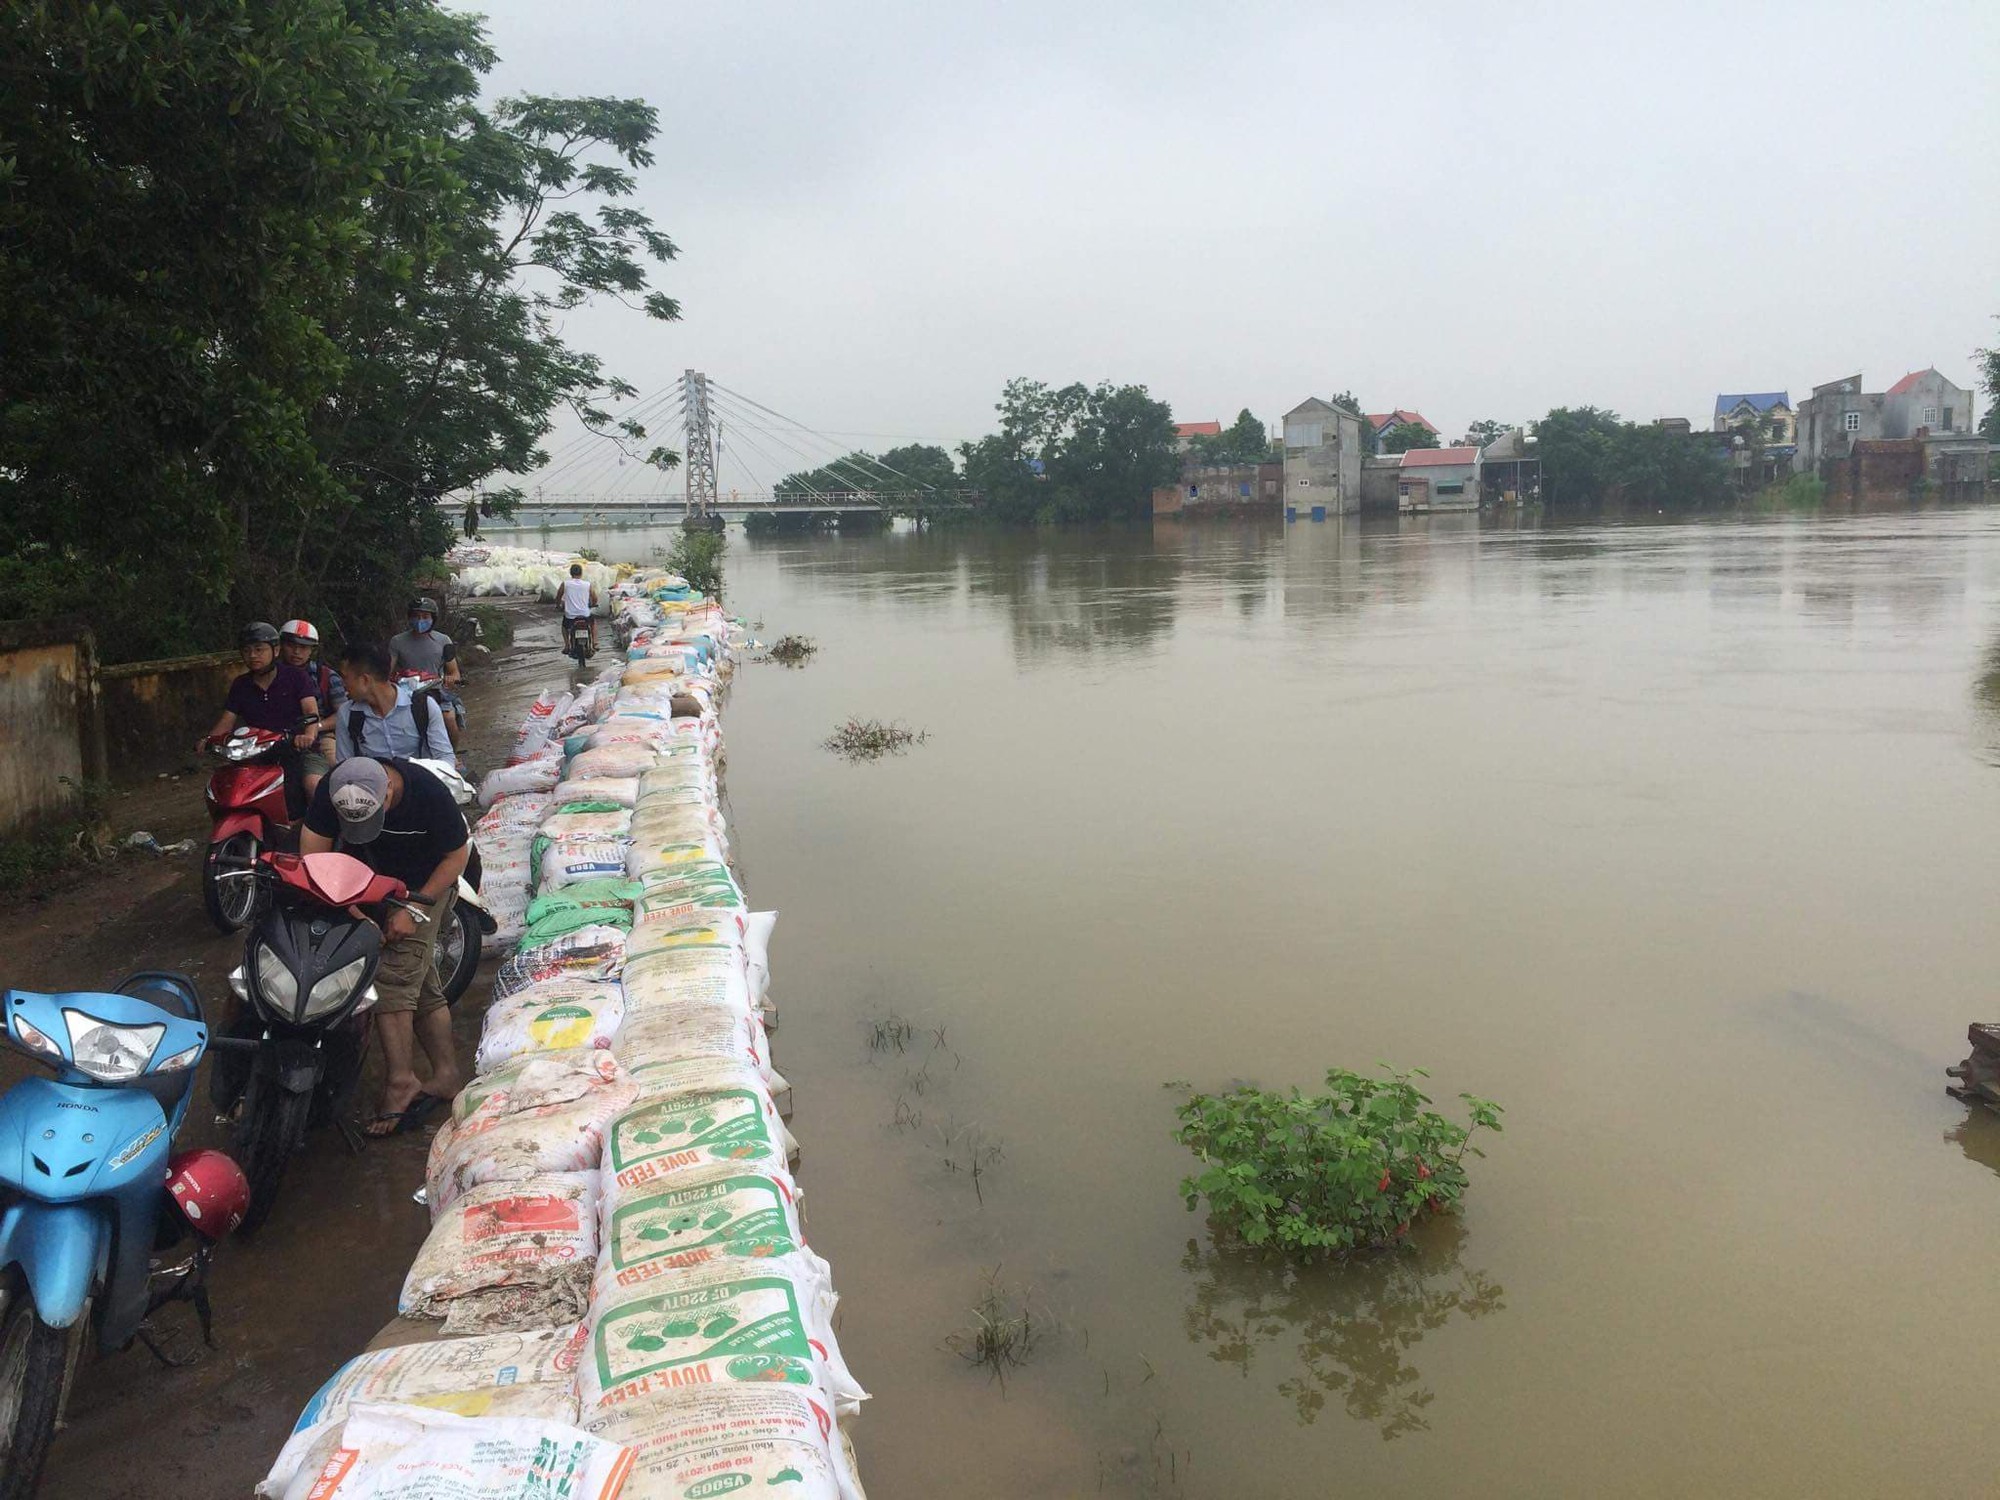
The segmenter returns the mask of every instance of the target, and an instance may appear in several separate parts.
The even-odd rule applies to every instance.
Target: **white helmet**
[[[281,640],[300,642],[315,646],[319,645],[319,634],[313,625],[305,619],[293,619],[285,622],[280,631]]]

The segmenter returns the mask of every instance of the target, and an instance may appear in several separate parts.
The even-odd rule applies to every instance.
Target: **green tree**
[[[644,433],[604,410],[625,388],[562,339],[556,320],[591,297],[617,295],[657,318],[675,315],[671,300],[646,292],[643,262],[671,257],[671,243],[624,203],[654,128],[651,109],[634,101],[525,99],[479,109],[479,77],[494,61],[475,20],[421,0],[139,0],[104,7],[29,0],[0,9],[0,481],[0,617],[89,603],[108,656],[165,653],[226,640],[232,618],[327,612],[350,631],[385,618],[419,560],[446,545],[453,519],[436,502],[500,472],[533,468],[553,412],[563,404],[634,446]]]
[[[397,145],[365,127],[393,110],[400,83],[338,0],[135,0],[123,7],[26,0],[0,8],[0,439],[0,616],[89,608],[106,652],[114,657],[204,645],[227,612],[253,510],[269,496],[317,503],[338,490],[309,437],[310,412],[336,382],[342,358],[315,311],[338,296],[366,239],[370,188],[401,167]]]
[[[1191,452],[1204,462],[1219,464],[1260,463],[1270,457],[1271,441],[1266,427],[1248,408],[1241,410],[1232,425],[1215,435],[1198,435],[1191,442]]]
[[[1463,445],[1485,447],[1511,430],[1512,425],[1491,419],[1483,419],[1470,424],[1463,440]]]
[[[1548,503],[1562,505],[1594,505],[1600,502],[1615,476],[1617,449],[1623,425],[1615,413],[1605,409],[1588,406],[1553,409],[1534,426],[1543,472],[1543,497]]]
[[[1020,378],[1008,381],[998,405],[1000,432],[960,447],[966,484],[978,492],[987,515],[1007,523],[1136,519],[1148,515],[1152,489],[1176,480],[1180,465],[1170,407],[1150,397],[1143,386],[1102,383],[1092,389],[1077,383],[1058,388]]]
[[[1626,504],[1658,509],[1711,507],[1735,499],[1729,459],[1707,434],[1681,434],[1650,423],[1622,425],[1614,441],[1611,490]]]
[[[2000,447],[2000,346],[1976,351],[1976,357],[1981,361],[1981,379],[1988,401],[1988,409],[1980,424],[1980,429],[1991,444]]]
[[[1433,449],[1439,446],[1438,436],[1422,423],[1402,422],[1391,426],[1381,435],[1380,449],[1383,453],[1394,454],[1414,449]]]

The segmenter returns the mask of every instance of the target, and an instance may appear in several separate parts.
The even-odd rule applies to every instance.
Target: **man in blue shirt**
[[[358,755],[381,759],[453,759],[453,749],[435,690],[395,681],[388,651],[380,645],[356,642],[343,650],[338,671],[349,700],[336,717],[337,759],[344,760]]]

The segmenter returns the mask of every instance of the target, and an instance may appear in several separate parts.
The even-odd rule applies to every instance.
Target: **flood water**
[[[835,1266],[847,1360],[875,1396],[854,1435],[877,1500],[1094,1495],[1963,1495],[1993,1488],[1986,1350],[2000,1319],[2000,1130],[1942,1092],[1970,1021],[1993,1018],[2000,865],[2000,702],[1981,688],[2000,633],[2000,512],[1503,530],[1474,517],[1057,534],[731,540],[730,607],[821,645],[808,668],[746,667],[726,708],[732,831],[753,903],[777,908],[775,1059],[794,1081],[811,1238]],[[1440,1100],[1470,1089],[1507,1109],[1461,1215],[1390,1259],[1291,1274],[1220,1246],[1179,1200],[1171,1080],[1311,1085],[1327,1067],[1425,1066]],[[1046,1336],[1001,1384],[948,1348],[992,1273],[1028,1296]],[[849,714],[901,720],[930,738],[899,759],[848,765],[818,745]],[[606,556],[647,557],[660,535],[599,532]],[[871,1051],[870,1021],[910,1020],[906,1050]]]

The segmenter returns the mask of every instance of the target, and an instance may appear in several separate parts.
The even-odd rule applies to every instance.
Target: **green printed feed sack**
[[[709,860],[642,872],[639,877],[642,888],[641,905],[654,910],[693,909],[703,907],[743,909],[747,904],[740,888],[724,861]]]
[[[853,1413],[867,1396],[845,1367],[830,1322],[836,1303],[827,1264],[807,1249],[748,1264],[698,1267],[622,1290],[599,1284],[592,1298],[589,1339],[578,1373],[584,1414],[690,1386],[769,1383],[828,1389],[839,1412]]]
[[[595,1274],[606,1295],[636,1288],[665,1275],[717,1263],[744,1263],[792,1253],[806,1245],[797,1215],[798,1188],[780,1165],[729,1165],[689,1171],[625,1195],[615,1206],[601,1206],[600,1257]]]
[[[745,920],[741,914],[720,907],[686,911],[665,909],[652,904],[637,913],[626,946],[628,962],[642,954],[700,949],[728,951],[736,956],[743,963]]]
[[[706,1500],[739,1494],[743,1500],[866,1500],[830,1408],[819,1393],[777,1382],[686,1389],[593,1413],[585,1430],[631,1449],[635,1455],[622,1500]]]
[[[739,1064],[678,1060],[648,1065],[631,1072],[633,1089],[641,1091],[637,1100],[609,1124],[604,1148],[602,1189],[607,1198],[621,1201],[632,1190],[659,1183],[687,1170],[742,1163],[761,1169],[784,1168],[796,1148],[756,1070]]]
[[[624,990],[618,981],[559,978],[538,982],[494,1002],[487,1009],[474,1065],[479,1074],[488,1074],[515,1057],[535,1051],[610,1047],[625,1017]]]
[[[317,1444],[284,1493],[284,1500],[528,1500],[528,1496],[567,1500],[618,1500],[635,1456],[629,1448],[561,1423],[526,1417],[466,1417],[421,1407],[383,1404],[354,1407],[337,1432]]]
[[[573,1326],[474,1338],[433,1341],[371,1351],[348,1361],[326,1381],[306,1404],[271,1469],[255,1491],[261,1497],[282,1497],[308,1452],[323,1437],[336,1433],[355,1404],[389,1402],[430,1407],[466,1416],[528,1416],[574,1423],[578,1414],[574,1377],[588,1332],[580,1322]]]

